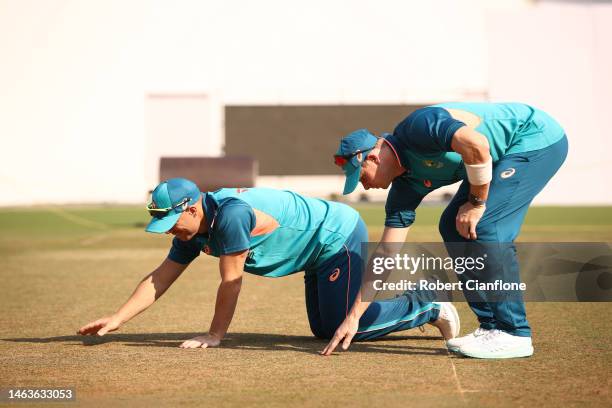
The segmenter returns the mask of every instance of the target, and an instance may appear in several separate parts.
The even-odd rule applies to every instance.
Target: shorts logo
[[[337,267],[329,277],[329,281],[332,282],[336,281],[338,278],[340,273],[340,269],[338,268]]]
[[[513,168],[508,168],[508,169],[500,173],[500,177],[503,179],[506,179],[511,177],[515,174],[516,170]]]
[[[423,181],[423,183],[425,187],[430,188],[432,186],[432,182],[431,181],[426,179],[426,180]]]

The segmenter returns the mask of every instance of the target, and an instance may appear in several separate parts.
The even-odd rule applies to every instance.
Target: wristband
[[[492,160],[489,156],[489,160],[487,162],[479,164],[465,164],[466,171],[468,180],[471,185],[478,186],[488,184],[492,179]]]

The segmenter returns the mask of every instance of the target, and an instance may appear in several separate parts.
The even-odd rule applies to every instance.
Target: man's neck
[[[403,174],[406,170],[401,164],[397,156],[391,146],[385,141],[381,147],[381,163],[388,163],[387,167],[387,171],[392,180],[399,176]]]
[[[204,206],[203,202],[204,198],[204,195],[202,195],[198,204],[198,210],[202,212],[202,217],[198,231],[200,234],[208,232],[208,228],[206,211],[204,210]]]

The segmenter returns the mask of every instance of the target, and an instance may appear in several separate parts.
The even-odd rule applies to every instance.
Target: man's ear
[[[196,206],[192,206],[188,207],[187,211],[188,211],[191,216],[196,215],[198,210]]]

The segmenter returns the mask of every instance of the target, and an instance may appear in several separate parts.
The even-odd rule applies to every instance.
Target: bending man
[[[564,162],[568,149],[567,139],[561,126],[546,113],[527,105],[515,103],[502,104],[486,103],[447,103],[418,109],[399,123],[392,134],[377,138],[365,129],[358,130],[343,138],[334,159],[347,176],[343,194],[351,193],[360,181],[365,189],[391,187],[387,198],[385,228],[381,243],[404,242],[409,228],[415,219],[415,210],[426,195],[437,188],[463,180],[458,191],[441,216],[439,229],[451,257],[463,256],[452,243],[469,243],[463,247],[475,249],[477,244],[500,248],[483,272],[467,271],[458,277],[463,281],[474,279],[493,281],[498,278],[511,282],[520,282],[515,242],[531,201],[544,187]],[[466,336],[447,341],[448,348],[469,357],[488,358],[526,357],[533,354],[531,334],[522,297],[509,301],[474,298],[471,292],[469,305],[478,318],[479,328]],[[349,315],[324,352],[329,354],[342,339],[346,349],[358,327],[359,318],[369,305],[358,295]]]
[[[362,242],[367,241],[367,230],[358,213],[346,205],[309,198],[291,192],[260,188],[235,188],[203,193],[189,180],[179,178],[164,181],[153,190],[149,211],[153,217],[146,230],[155,233],[168,233],[175,236],[168,255],[161,265],[143,279],[127,302],[114,314],[92,322],[81,328],[78,333],[103,335],[116,329],[151,305],[178,277],[201,252],[218,257],[221,282],[218,289],[214,316],[208,332],[182,343],[183,348],[211,347],[219,345],[230,325],[240,292],[243,271],[266,277],[281,277],[300,271],[305,271],[306,308],[312,333],[317,337],[329,339],[344,319],[359,290],[363,265],[361,252]],[[362,331],[356,334],[355,339],[376,338],[395,331],[404,330],[430,323],[439,328],[445,340],[451,339],[458,333],[459,323],[454,307],[448,303],[430,303],[407,294],[389,301],[374,302],[366,313],[361,316]]]

